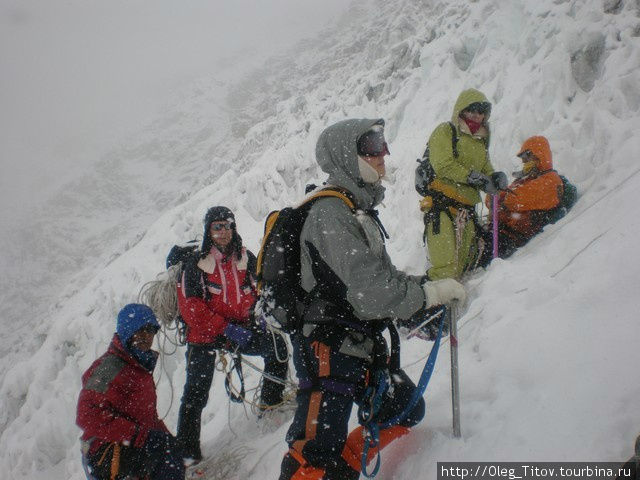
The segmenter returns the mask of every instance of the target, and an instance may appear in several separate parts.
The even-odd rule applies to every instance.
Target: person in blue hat
[[[154,480],[184,480],[185,468],[176,440],[159,417],[157,411],[157,399],[153,373],[158,355],[152,348],[153,340],[160,326],[151,308],[142,304],[127,304],[118,313],[116,332],[106,353],[96,360],[82,376],[82,388],[78,399],[76,423],[84,431],[81,438],[83,461],[88,477],[98,480],[145,477]]]

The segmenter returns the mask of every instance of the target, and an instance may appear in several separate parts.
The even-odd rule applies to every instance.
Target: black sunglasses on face
[[[211,229],[215,231],[220,231],[224,229],[226,230],[230,230],[234,227],[234,223],[217,223],[219,224],[213,223],[215,224],[211,224]]]
[[[476,102],[471,104],[467,107],[464,110],[469,112],[481,114],[489,114],[491,110],[491,104],[487,102]]]

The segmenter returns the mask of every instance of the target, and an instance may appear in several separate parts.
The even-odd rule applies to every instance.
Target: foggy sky
[[[31,207],[42,202],[65,182],[89,169],[119,139],[141,127],[158,113],[168,95],[198,76],[215,72],[216,64],[235,55],[253,55],[265,57],[291,46],[298,40],[315,34],[348,7],[348,0],[325,0],[321,2],[306,0],[68,0],[0,0],[0,196],[0,233]]]

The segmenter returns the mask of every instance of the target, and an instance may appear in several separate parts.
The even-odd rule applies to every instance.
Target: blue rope
[[[362,398],[371,398],[371,409],[368,411],[359,408],[358,412],[359,424],[366,425],[373,420],[379,411],[382,404],[383,396],[389,386],[386,376],[383,371],[380,370],[375,373],[375,377],[372,383],[373,386],[368,386]]]
[[[434,369],[441,340],[444,323],[446,316],[446,307],[442,306],[437,336],[430,352],[418,383],[410,400],[404,410],[394,417],[382,424],[375,422],[368,424],[363,424],[365,435],[363,453],[361,459],[361,473],[367,478],[374,478],[378,473],[381,463],[381,456],[379,450],[376,458],[376,463],[372,472],[367,472],[367,460],[369,449],[377,446],[379,442],[379,431],[398,424],[403,421],[406,417],[416,406],[420,398],[424,395]],[[382,402],[382,397],[387,389],[382,390],[378,387],[372,402],[374,406],[370,415],[367,420],[368,423],[377,413]],[[368,388],[367,392],[372,392]]]
[[[376,476],[381,465],[381,460],[380,451],[376,456],[376,463],[372,472],[370,473],[367,472],[367,460],[369,449],[377,447],[379,440],[379,427],[377,423],[373,423],[368,426],[364,426],[365,434],[363,452],[361,459],[361,473],[367,478],[372,478]]]
[[[434,369],[441,341],[442,333],[446,315],[446,307],[443,305],[437,336],[431,350],[417,386],[406,408],[401,413],[384,423],[379,425],[380,429],[385,429],[397,424],[404,420],[409,413],[411,412],[425,392]]]

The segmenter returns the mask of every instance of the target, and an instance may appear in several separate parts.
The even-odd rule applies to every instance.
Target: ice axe
[[[491,201],[492,209],[492,232],[493,246],[492,257],[493,259],[497,258],[499,253],[498,248],[498,213],[499,195],[495,194],[497,195],[492,195]]]
[[[458,355],[458,333],[457,329],[458,309],[458,302],[454,300],[447,308],[449,318],[450,332],[451,375],[452,408],[453,424],[453,435],[457,438],[461,438],[460,413],[459,382]]]

